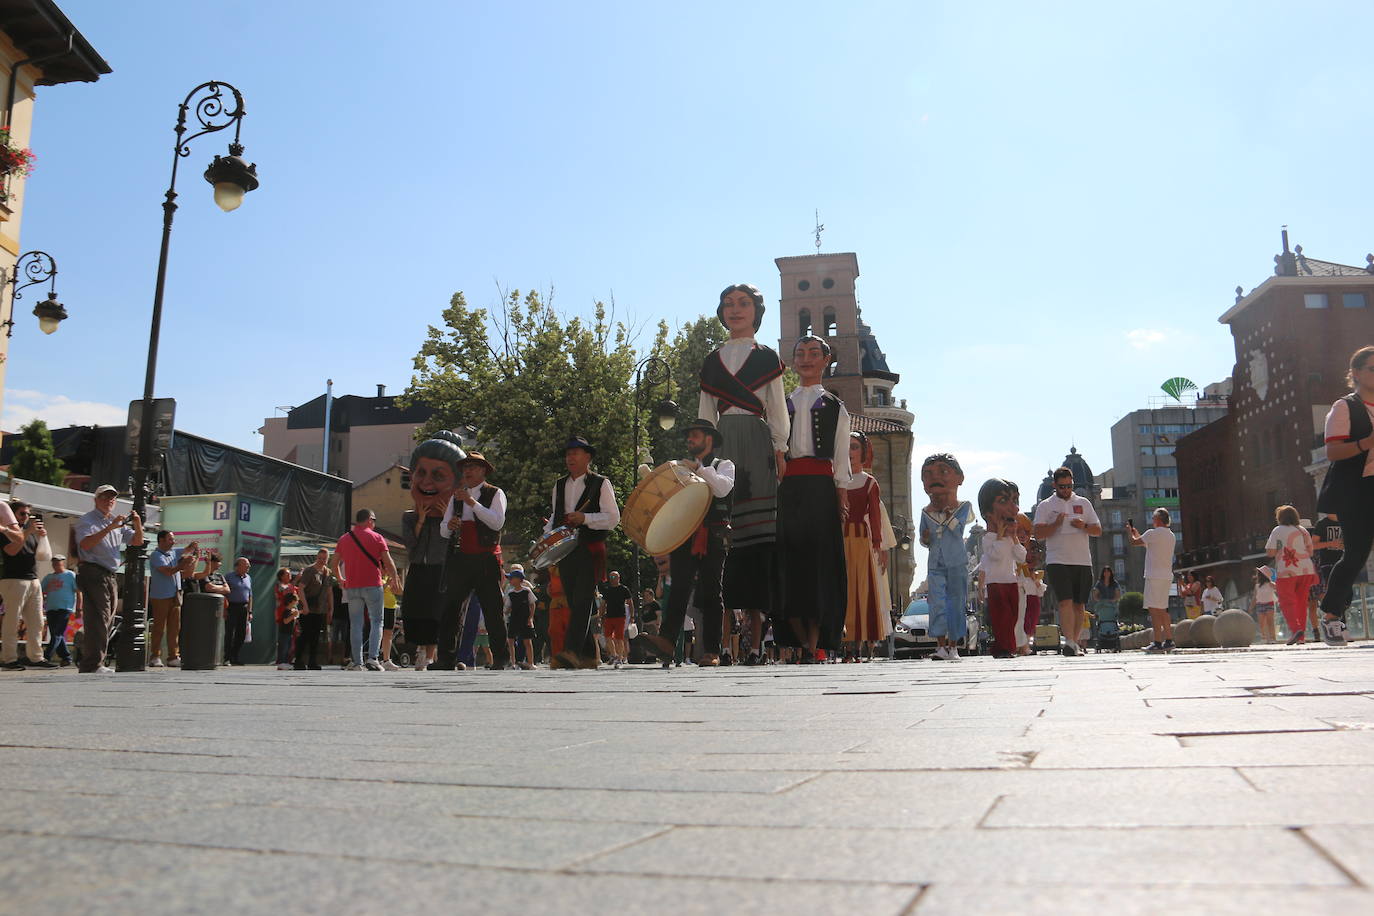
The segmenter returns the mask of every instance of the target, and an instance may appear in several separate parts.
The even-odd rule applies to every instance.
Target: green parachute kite
[[[1189,379],[1181,377],[1175,377],[1168,380],[1161,385],[1161,389],[1166,393],[1181,403],[1181,397],[1185,392],[1197,390],[1197,385]]]

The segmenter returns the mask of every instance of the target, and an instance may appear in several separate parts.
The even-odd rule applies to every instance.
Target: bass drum
[[[681,462],[670,461],[656,468],[641,480],[627,500],[621,522],[626,534],[651,556],[667,555],[687,541],[701,525],[711,504],[712,494],[708,483]]]
[[[553,529],[532,546],[529,559],[530,565],[537,569],[545,569],[557,563],[575,549],[579,540],[579,535],[576,529],[565,526],[560,526]]]

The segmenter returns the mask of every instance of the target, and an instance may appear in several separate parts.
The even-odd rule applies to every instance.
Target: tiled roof
[[[910,433],[910,428],[889,420],[859,414],[855,414],[850,416],[851,431],[862,432],[866,434],[895,432]]]
[[[1366,267],[1358,267],[1320,260],[1306,257],[1301,251],[1301,246],[1298,246],[1295,258],[1298,276],[1326,277],[1353,276],[1369,276],[1370,270]]]

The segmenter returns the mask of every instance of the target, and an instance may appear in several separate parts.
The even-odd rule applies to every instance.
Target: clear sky
[[[63,9],[115,70],[100,82],[40,89],[32,144],[39,161],[27,189],[22,244],[54,253],[70,318],[51,338],[22,321],[13,337],[3,425],[9,430],[37,413],[53,424],[118,424],[141,391],[161,216],[177,105],[196,83],[219,78],[240,87],[248,102],[242,137],[263,181],[236,213],[220,213],[199,173],[228,137],[200,138],[181,173],[156,394],[178,399],[178,428],[256,450],[263,418],[318,395],[332,376],[337,394],[403,390],[422,336],[457,289],[475,306],[496,303],[500,288],[552,288],[563,311],[587,314],[594,300],[614,297],[617,315],[647,328],[709,312],[727,282],[756,282],[773,305],[780,293],[774,257],[812,253],[813,209],[825,223],[824,250],[858,253],[860,302],[915,414],[916,456],[947,448],[964,459],[967,499],[987,475],[1010,476],[1028,492],[1074,443],[1097,472],[1110,466],[1109,427],[1178,374],[1204,385],[1230,375],[1234,352],[1220,313],[1271,273],[1283,223],[1311,257],[1361,265],[1374,244],[1364,187],[1374,122],[1368,113],[1374,7],[1360,2],[1016,3],[657,3],[231,2],[60,0]],[[776,307],[759,336],[777,340]]]

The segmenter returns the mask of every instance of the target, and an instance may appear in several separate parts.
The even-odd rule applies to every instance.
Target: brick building
[[[1300,245],[1290,250],[1286,229],[1273,275],[1247,294],[1238,286],[1235,304],[1218,319],[1231,328],[1235,353],[1230,410],[1226,418],[1178,440],[1175,457],[1180,470],[1180,500],[1185,517],[1182,568],[1212,573],[1228,597],[1250,591],[1251,568],[1264,560],[1263,543],[1272,527],[1275,506],[1292,503],[1303,518],[1314,519],[1316,493],[1311,472],[1313,449],[1321,446],[1323,421],[1332,402],[1349,391],[1344,378],[1351,352],[1374,340],[1374,254],[1363,268],[1306,257]]]

